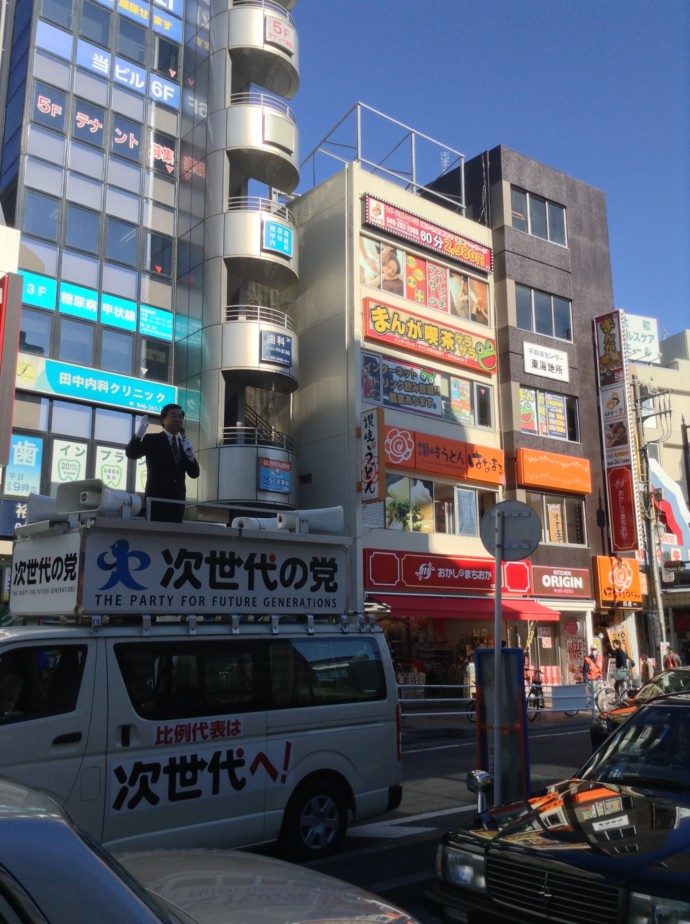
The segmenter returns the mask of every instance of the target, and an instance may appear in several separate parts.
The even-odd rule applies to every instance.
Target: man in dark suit
[[[174,501],[184,501],[186,497],[186,475],[196,479],[199,475],[199,464],[195,457],[193,445],[184,432],[184,412],[178,404],[167,404],[161,410],[162,431],[154,434],[145,433],[149,423],[145,416],[139,424],[134,436],[127,445],[125,451],[128,458],[135,459],[146,457],[147,475],[144,498],[167,499]],[[151,500],[150,520],[182,523],[185,504]]]

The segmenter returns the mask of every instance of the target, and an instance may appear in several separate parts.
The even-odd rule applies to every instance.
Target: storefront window
[[[390,529],[429,533],[434,531],[433,504],[433,482],[412,478],[387,475],[387,493],[385,502],[386,516],[386,527]]]

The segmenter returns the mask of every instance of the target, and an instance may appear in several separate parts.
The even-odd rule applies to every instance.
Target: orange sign
[[[499,448],[487,447],[396,427],[385,427],[385,457],[387,466],[411,469],[423,474],[438,474],[461,480],[467,480],[496,485],[505,484],[504,453]]]
[[[638,560],[631,558],[621,558],[617,556],[594,556],[593,561],[593,568],[595,579],[595,598],[599,608],[631,608],[641,606],[642,600],[639,565]]]
[[[592,489],[590,466],[588,459],[520,447],[516,452],[518,485],[525,487],[544,488],[566,493],[590,494]]]

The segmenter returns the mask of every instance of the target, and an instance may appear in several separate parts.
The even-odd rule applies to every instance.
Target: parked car
[[[499,806],[479,815],[466,828],[446,833],[437,852],[437,881],[425,897],[435,911],[454,921],[557,922],[561,924],[608,924],[690,921],[690,693],[651,702],[635,711],[590,758],[576,775],[523,802]],[[490,774],[476,773],[471,777],[481,783],[490,784]]]
[[[628,693],[626,697],[609,709],[599,713],[594,717],[590,730],[590,736],[593,748],[596,749],[611,733],[615,729],[642,705],[664,696],[690,690],[690,667],[680,667],[662,671],[634,692]]]
[[[180,924],[276,924],[310,922],[416,924],[407,913],[365,891],[315,871],[261,855],[229,850],[153,851],[114,858],[71,822],[51,797],[15,782],[0,778],[0,921],[4,924]]]

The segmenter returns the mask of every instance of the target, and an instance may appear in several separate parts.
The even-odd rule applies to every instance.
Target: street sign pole
[[[495,553],[495,595],[494,618],[494,711],[493,747],[494,755],[494,804],[500,804],[502,800],[502,775],[501,771],[502,749],[501,707],[502,695],[502,647],[501,643],[502,623],[502,571],[504,528],[503,513],[497,510],[495,518],[494,531]]]

